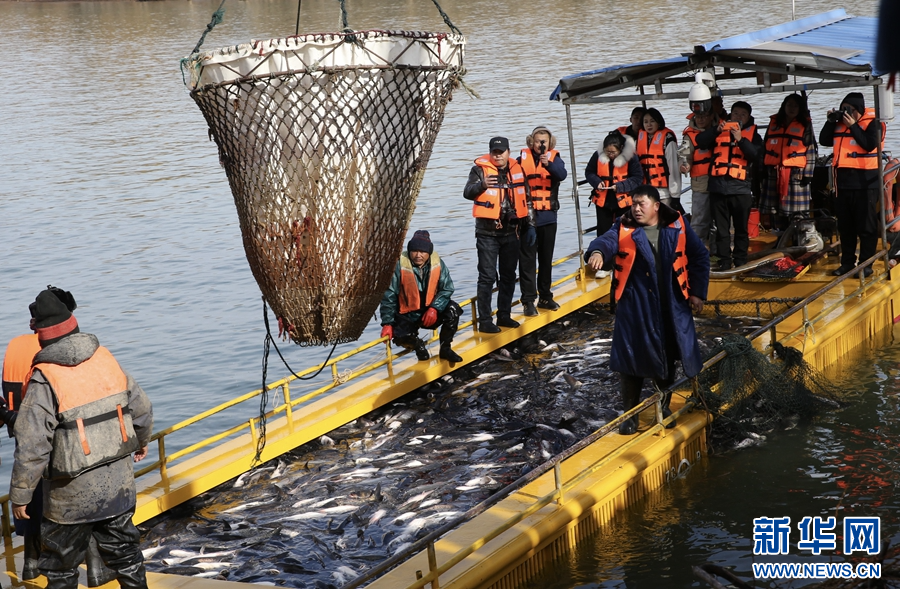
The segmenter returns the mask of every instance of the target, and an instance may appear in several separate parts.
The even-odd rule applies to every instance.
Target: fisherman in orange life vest
[[[636,152],[635,141],[628,135],[622,135],[618,130],[610,133],[605,137],[600,147],[592,156],[585,169],[586,180],[592,186],[591,201],[596,206],[597,232],[598,236],[608,231],[614,220],[631,207],[631,192],[643,183],[643,170]],[[605,278],[609,273],[604,270],[597,270],[595,278]]]
[[[478,267],[477,296],[478,330],[483,333],[500,333],[499,327],[515,328],[520,324],[511,317],[511,304],[515,288],[517,267],[520,253],[520,237],[529,248],[536,243],[535,223],[530,191],[523,169],[515,159],[510,159],[508,138],[495,136],[489,143],[489,153],[478,158],[470,171],[463,195],[467,199],[473,201]],[[492,292],[494,283],[498,283],[497,324],[492,321]]]
[[[629,125],[618,127],[617,130],[623,137],[628,136],[632,138],[636,142],[639,134],[643,127],[643,119],[647,109],[643,107],[635,107],[632,111],[630,119],[631,124]]]
[[[19,408],[22,402],[22,390],[31,370],[34,357],[42,349],[36,332],[18,336],[9,342],[4,356],[2,384],[3,396],[0,400],[0,420],[7,425],[9,437],[15,437],[15,425]],[[32,501],[27,505],[26,512],[30,519],[24,520],[13,518],[16,534],[23,537],[23,565],[21,580],[32,580],[40,575],[38,565],[41,549],[40,527],[43,511],[43,484],[39,481],[34,493]],[[104,566],[97,550],[96,542],[92,538],[86,559],[88,587],[97,587],[105,584],[115,578],[114,573]],[[71,293],[49,285],[47,289],[52,292],[65,304],[70,313],[78,307]],[[34,331],[34,322],[32,318],[31,327]]]
[[[149,400],[134,380],[122,370],[110,352],[92,335],[80,333],[77,320],[52,290],[43,290],[29,307],[41,347],[26,383],[15,426],[17,441],[10,493],[15,518],[29,520],[27,509],[39,481],[44,477],[44,511],[41,526],[42,550],[38,568],[47,578],[47,589],[77,589],[79,564],[84,561],[91,535],[96,538],[101,557],[124,589],[146,589],[147,581],[139,544],[140,535],[132,522],[136,496],[131,454],[136,462],[146,457],[152,426],[152,412]]]
[[[462,308],[450,298],[454,291],[454,286],[447,266],[435,251],[428,231],[420,230],[414,233],[396,266],[389,289],[385,293],[381,302],[382,337],[392,338],[394,343],[414,350],[418,359],[424,361],[430,358],[425,342],[417,336],[420,328],[435,329],[440,325],[440,358],[452,363],[461,362],[462,358],[451,349],[452,339],[457,331]]]
[[[835,179],[836,201],[836,213],[841,243],[841,266],[832,273],[837,276],[853,271],[857,264],[856,248],[859,241],[859,261],[865,261],[876,253],[878,237],[878,210],[880,193],[877,152],[879,130],[883,146],[885,126],[876,124],[874,109],[866,109],[863,93],[851,92],[843,99],[839,111],[831,110],[820,133],[819,140],[823,146],[834,148],[832,166]],[[872,275],[871,266],[864,269],[864,276]]]
[[[639,133],[636,143],[636,150],[644,171],[644,183],[656,187],[660,195],[661,202],[683,213],[680,202],[681,184],[681,176],[678,152],[678,144],[674,132],[666,127],[665,120],[660,112],[656,108],[651,108],[646,111],[643,122],[644,127]]]
[[[585,260],[591,269],[614,269],[612,287],[617,306],[609,368],[620,373],[623,407],[626,411],[638,405],[645,378],[652,378],[663,391],[675,380],[675,361],[680,359],[685,376],[692,377],[698,374],[702,365],[692,314],[702,312],[709,281],[709,252],[681,214],[659,201],[659,193],[655,187],[644,185],[634,191],[631,209],[620,217],[609,231],[593,240],[587,249]],[[621,434],[628,435],[637,432],[638,418],[634,417],[623,422],[619,429]],[[664,417],[670,415],[668,394],[662,401]]]
[[[558,195],[560,183],[568,177],[564,161],[556,149],[556,139],[546,127],[538,126],[526,138],[526,147],[517,159],[524,171],[531,195],[536,227],[536,243],[530,247],[525,240],[520,240],[519,279],[524,316],[535,316],[539,313],[535,307],[548,310],[554,311],[560,307],[553,299],[551,288],[553,255],[557,229],[557,211],[560,207]],[[540,273],[536,273],[539,265]]]
[[[782,230],[788,227],[793,216],[809,217],[811,208],[811,184],[816,165],[817,149],[806,98],[798,94],[791,94],[784,99],[778,113],[772,116],[764,140],[762,188],[759,207],[761,214],[775,216],[773,226]]]
[[[710,109],[698,110],[688,116],[689,121],[688,126],[684,129],[682,141],[678,151],[681,161],[681,173],[690,175],[691,189],[691,226],[708,248],[712,221],[712,213],[709,198],[709,172],[712,159],[712,150],[705,150],[697,148],[696,139],[697,135],[708,128],[718,125],[719,121],[718,116]]]
[[[709,128],[696,136],[697,148],[713,151],[709,182],[710,201],[716,226],[715,243],[721,272],[747,263],[749,243],[748,224],[753,195],[751,165],[757,161],[762,151],[763,143],[752,117],[752,108],[747,102],[739,101],[734,103],[729,122],[721,121],[717,126]],[[730,227],[734,227],[734,246],[732,252]]]

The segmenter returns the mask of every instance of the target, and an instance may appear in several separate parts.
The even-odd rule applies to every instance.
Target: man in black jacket
[[[748,223],[752,199],[753,175],[756,163],[763,148],[763,141],[758,133],[751,113],[753,108],[745,101],[734,102],[729,122],[723,121],[697,135],[696,141],[698,148],[713,150],[709,179],[710,202],[716,227],[715,240],[717,254],[719,258],[719,270],[727,270],[747,263],[749,243]],[[730,227],[734,226],[734,247],[732,253]]]

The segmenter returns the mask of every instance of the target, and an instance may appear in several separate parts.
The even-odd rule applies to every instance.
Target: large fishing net
[[[700,393],[706,408],[716,416],[707,435],[710,451],[721,451],[747,444],[752,444],[773,430],[792,428],[798,421],[807,420],[824,411],[840,408],[846,401],[845,395],[828,379],[805,361],[799,350],[774,343],[774,360],[755,349],[747,338],[739,335],[727,335],[722,337],[718,347],[712,350],[712,356],[725,351],[725,358],[699,376]]]
[[[314,345],[342,343],[359,339],[389,284],[447,103],[462,74],[464,37],[453,34],[375,30],[305,35],[247,43],[190,56],[185,61],[191,94],[203,113],[227,175],[237,209],[247,260],[264,296],[278,318],[281,330],[297,344]]]

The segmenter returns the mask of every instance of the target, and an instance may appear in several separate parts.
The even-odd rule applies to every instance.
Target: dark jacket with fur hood
[[[631,192],[643,184],[643,170],[639,158],[636,154],[636,145],[633,138],[626,136],[625,145],[621,153],[613,162],[616,168],[628,164],[626,180],[615,183],[617,193]],[[597,150],[592,156],[585,169],[585,177],[590,185],[594,188],[601,184],[602,179],[598,173],[598,163],[608,167],[609,157],[604,153],[602,141]],[[607,198],[604,204],[604,208],[612,210],[616,208],[615,200]]]

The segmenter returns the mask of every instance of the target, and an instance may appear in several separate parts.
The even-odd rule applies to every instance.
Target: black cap
[[[859,114],[864,114],[865,110],[865,99],[863,94],[859,92],[851,92],[842,100],[842,104],[848,104],[854,107]]]
[[[77,321],[71,311],[76,308],[74,297],[67,291],[53,287],[49,287],[37,295],[35,302],[28,306],[33,321],[33,328],[37,334],[42,347],[51,344],[68,335],[79,332]]]
[[[508,139],[504,137],[495,137],[490,140],[489,145],[489,149],[491,152],[496,151],[508,151],[510,148]]]

